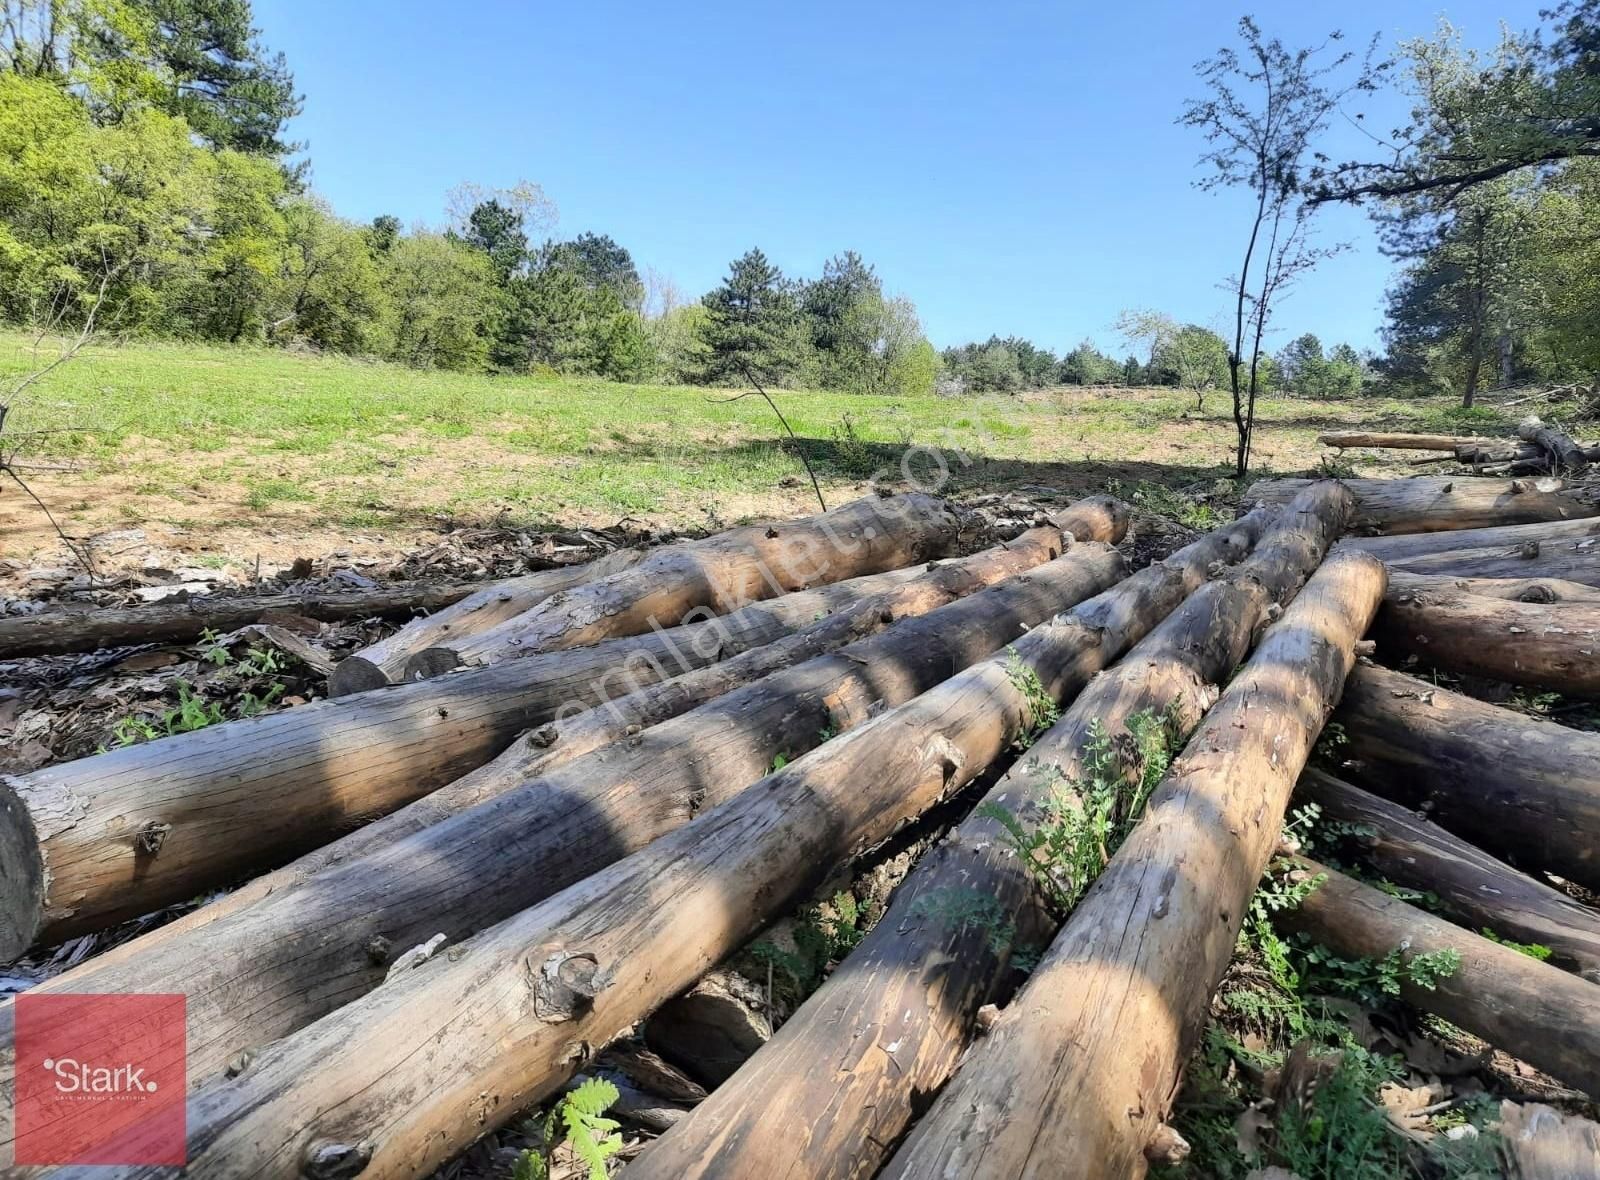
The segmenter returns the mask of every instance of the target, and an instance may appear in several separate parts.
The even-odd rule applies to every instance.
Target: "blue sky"
[[[1241,8],[1208,0],[1165,3],[835,3],[590,3],[560,5],[484,0],[450,6],[401,0],[255,0],[267,44],[286,53],[307,102],[291,133],[308,142],[315,187],[349,218],[395,213],[405,221],[441,222],[444,192],[463,179],[497,186],[534,179],[560,207],[559,233],[607,232],[695,298],[716,284],[731,259],[757,244],[789,274],[816,274],[829,254],[853,248],[875,265],[888,290],[912,296],[936,345],[1013,332],[1061,350],[1090,335],[1105,347],[1118,342],[1110,326],[1121,308],[1154,307],[1193,322],[1220,324],[1246,211],[1240,195],[1195,191],[1197,135],[1173,124],[1184,99],[1198,94],[1192,64],[1230,38]],[[1365,347],[1376,344],[1389,265],[1377,251],[1364,213],[1335,208],[1324,218],[1324,239],[1354,245],[1309,278],[1284,307],[1274,348],[1302,330]],[[1535,24],[1538,5],[1478,0],[1348,0],[1335,15],[1283,1],[1254,10],[1268,31],[1303,44],[1338,26],[1356,40],[1380,31],[1386,42],[1430,32],[1441,13],[1463,28],[1470,44],[1492,45],[1502,19],[1519,29]],[[1373,126],[1388,127],[1405,104],[1392,96],[1367,106]],[[1333,146],[1356,149],[1355,132],[1344,129]]]

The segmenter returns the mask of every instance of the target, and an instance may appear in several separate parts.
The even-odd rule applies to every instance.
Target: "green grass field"
[[[158,521],[182,530],[330,532],[430,526],[441,516],[597,524],[630,515],[676,526],[699,526],[758,514],[803,512],[814,502],[800,462],[764,402],[700,388],[616,384],[587,379],[463,375],[259,349],[142,343],[89,348],[30,389],[8,428],[34,432],[29,455],[39,463],[69,462],[74,470],[36,473],[36,487],[75,530]],[[1077,492],[1155,483],[1177,488],[1225,476],[1233,431],[1226,392],[1212,392],[1197,412],[1194,397],[1171,390],[1063,389],[1016,396],[889,398],[783,390],[775,394],[833,501],[849,497],[874,471],[895,470],[909,446],[918,479],[937,479],[940,451],[954,492],[1044,486]],[[1440,401],[1363,400],[1332,402],[1274,397],[1263,402],[1258,450],[1263,470],[1300,471],[1318,462],[1316,431],[1355,423],[1402,429],[1480,429],[1499,420],[1491,410],[1468,414]],[[26,338],[0,333],[0,376],[13,378],[37,363]],[[19,507],[12,504],[6,523],[27,532]]]

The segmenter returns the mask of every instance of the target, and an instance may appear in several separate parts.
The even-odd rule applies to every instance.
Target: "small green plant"
[[[1131,495],[1133,502],[1147,513],[1173,520],[1189,529],[1203,531],[1218,527],[1223,519],[1214,507],[1196,498],[1154,483],[1140,482]]]
[[[1325,454],[1321,456],[1313,475],[1318,478],[1341,479],[1355,478],[1358,473],[1354,463],[1341,452],[1337,455]]]
[[[991,952],[997,956],[1005,954],[1015,941],[1017,932],[1015,922],[1008,916],[996,897],[971,888],[945,887],[920,896],[912,908],[913,915],[938,922],[946,929],[963,932],[969,928],[985,931]]]
[[[605,1079],[590,1078],[568,1092],[551,1107],[542,1128],[542,1148],[525,1150],[514,1165],[513,1180],[549,1180],[553,1153],[564,1142],[569,1144],[580,1161],[588,1166],[589,1180],[607,1180],[606,1160],[617,1153],[623,1145],[622,1138],[614,1133],[621,1124],[604,1114],[620,1098],[616,1086]]]
[[[1501,936],[1491,929],[1484,926],[1480,931],[1483,936],[1491,941],[1517,951],[1522,954],[1540,961],[1548,960],[1553,953],[1551,948],[1542,944],[1532,943],[1521,943]]]
[[[1304,941],[1299,950],[1310,969],[1307,973],[1307,986],[1351,994],[1370,1004],[1380,1003],[1383,999],[1399,997],[1405,983],[1427,990],[1435,990],[1439,980],[1450,976],[1459,968],[1461,957],[1459,951],[1449,948],[1412,955],[1405,947],[1396,947],[1381,959],[1361,958],[1347,959],[1318,944]]]
[[[1030,747],[1038,736],[1055,724],[1060,716],[1059,706],[1042,682],[1035,669],[1024,663],[1014,647],[1008,647],[1006,674],[1013,686],[1023,695],[1028,725],[1025,731],[1017,737],[1016,744],[1021,750]]]
[[[821,985],[829,964],[843,958],[864,938],[867,931],[867,916],[854,893],[844,890],[834,894],[825,905],[811,905],[804,908],[789,929],[790,947],[780,946],[769,938],[752,943],[735,961],[735,968],[753,979],[772,977],[774,996],[787,1006],[797,1006]]]
[[[781,751],[774,755],[772,760],[767,769],[767,773],[771,774],[783,769],[787,766],[790,760],[787,754]]]
[[[1002,805],[984,803],[978,811],[1002,827],[1004,836],[1046,903],[1061,916],[1070,912],[1138,820],[1151,793],[1166,772],[1176,740],[1174,719],[1142,711],[1127,719],[1128,739],[1121,750],[1098,721],[1092,723],[1080,757],[1081,773],[1076,779],[1054,784],[1040,804],[1041,818],[1031,825]]]

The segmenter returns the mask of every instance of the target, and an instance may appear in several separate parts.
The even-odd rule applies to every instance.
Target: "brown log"
[[[1474,594],[1450,588],[1431,589],[1392,585],[1375,625],[1374,635],[1382,653],[1414,656],[1428,667],[1542,689],[1580,695],[1600,693],[1600,604],[1588,602],[1535,603]]]
[[[1517,429],[1518,436],[1540,448],[1548,458],[1552,471],[1577,473],[1582,472],[1588,465],[1587,454],[1567,434],[1556,427],[1546,424],[1536,415],[1530,415],[1520,422]]]
[[[1498,1127],[1502,1152],[1516,1180],[1572,1180],[1576,1178],[1600,1176],[1600,1124],[1576,1114],[1561,1112],[1548,1105],[1504,1100],[1500,1105]]]
[[[394,634],[347,657],[337,665],[328,683],[332,697],[384,686],[401,680],[409,657],[450,635],[482,631],[529,609],[551,595],[630,568],[646,556],[643,549],[625,549],[609,553],[590,562],[542,571],[496,582],[467,595],[428,616],[414,620]]]
[[[1411,574],[1492,579],[1557,579],[1600,588],[1600,546],[1594,538],[1584,541],[1551,544],[1532,543],[1521,549],[1501,547],[1458,550],[1387,560],[1391,571]]]
[[[881,1173],[884,1177],[1052,1178],[1141,1175],[1144,1148],[1172,1105],[1180,1068],[1198,1041],[1208,1015],[1210,998],[1232,955],[1250,898],[1273,852],[1289,795],[1354,659],[1353,650],[1384,593],[1384,567],[1366,554],[1346,553],[1327,560],[1225,690],[1152,797],[1145,814],[1051,945],[1043,960]]]
[[[1358,509],[1351,528],[1387,533],[1430,532],[1600,516],[1600,495],[1592,489],[1570,486],[1556,477],[1506,480],[1458,477],[1421,477],[1410,479],[1352,479],[1343,481],[1357,497]],[[1257,482],[1244,496],[1247,503],[1285,504],[1310,481],[1300,479],[1277,479]]]
[[[779,755],[794,757],[870,717],[880,706],[900,704],[1119,578],[1125,567],[1114,549],[1082,542],[1065,556],[955,602],[963,586],[950,577],[930,576],[893,599],[909,617],[882,632],[729,693],[608,748],[554,767],[532,780],[472,784],[475,793],[494,788],[482,802],[449,815],[431,799],[406,820],[410,834],[384,833],[386,842],[284,883],[207,921],[202,915],[180,934],[156,933],[45,983],[45,991],[114,992],[166,988],[187,994],[189,1075],[196,1084],[220,1071],[240,1050],[285,1035],[380,984],[398,956],[441,933],[455,941],[507,917],[676,829],[760,779]]]
[[[929,1094],[936,1093],[956,1067],[984,1004],[1000,1001],[1011,948],[1001,930],[1023,932],[1027,942],[1049,941],[1055,926],[1042,912],[1025,913],[1034,895],[1000,824],[981,806],[921,861],[896,891],[887,913],[828,980],[731,1081],[718,1088],[697,1110],[629,1166],[644,1180],[770,1175],[789,1180],[874,1176]],[[1135,713],[1175,714],[1187,729],[1217,697],[1215,687],[1243,658],[1272,604],[1290,598],[1331,545],[1352,505],[1347,491],[1327,481],[1303,493],[1268,530],[1253,556],[1196,592],[1114,666],[1095,678],[1070,708],[989,791],[982,803],[1002,807],[1032,826],[1054,794],[1082,777],[1082,754],[1097,725],[1114,743],[1126,740],[1127,722]],[[949,899],[971,899],[962,915],[982,913],[982,919],[941,917],[938,908]]]
[[[1390,570],[1389,597],[1402,590],[1422,592],[1454,590],[1470,594],[1530,603],[1600,603],[1600,588],[1555,578],[1482,578],[1410,573],[1405,567],[1397,567]]]
[[[388,616],[419,610],[440,610],[472,594],[477,588],[471,585],[434,585],[408,582],[373,589],[322,593],[287,592],[244,596],[207,596],[133,607],[49,610],[41,613],[0,619],[0,660],[153,643],[182,643],[195,639],[208,629],[220,632],[238,628],[280,611],[325,621]]]
[[[1502,440],[1484,437],[1354,431],[1323,432],[1317,436],[1317,443],[1343,449],[1356,447],[1436,451],[1454,451],[1461,447],[1499,444]]]
[[[1490,705],[1384,668],[1362,665],[1351,677],[1338,718],[1349,741],[1340,750],[1354,779],[1386,796],[1423,809],[1440,825],[1529,871],[1548,871],[1592,889],[1600,889],[1600,853],[1593,834],[1600,831],[1600,736]]]
[[[405,678],[414,679],[436,675],[464,664],[479,666],[547,651],[560,650],[720,615],[757,601],[878,570],[903,566],[948,552],[959,530],[959,518],[946,502],[928,495],[913,494],[890,498],[870,496],[812,518],[736,528],[702,540],[659,548],[628,570],[555,595],[484,631],[443,638],[407,659]]]
[[[1450,915],[1477,930],[1490,929],[1501,938],[1549,947],[1552,963],[1600,984],[1600,914],[1548,885],[1518,871],[1412,811],[1315,768],[1308,768],[1300,778],[1295,797],[1318,804],[1323,819],[1354,825],[1355,837],[1374,871],[1399,884],[1436,895]]]
[[[1298,907],[1281,912],[1283,922],[1346,957],[1382,959],[1401,947],[1406,958],[1450,950],[1460,953],[1460,966],[1427,989],[1402,976],[1402,997],[1410,1003],[1447,1020],[1566,1083],[1591,1094],[1600,1093],[1600,987],[1435,916],[1306,858],[1294,858],[1302,871],[1325,878]]]
[[[559,1086],[591,1050],[694,982],[774,916],[808,894],[840,860],[876,845],[902,824],[982,773],[1032,722],[1028,682],[1058,700],[1070,695],[1176,604],[1204,571],[1153,565],[1097,598],[1018,637],[1009,652],[984,661],[811,752],[639,852],[473,938],[264,1050],[239,1076],[208,1086],[189,1099],[189,1167],[192,1174],[298,1175],[308,1159],[360,1164],[363,1179],[426,1175],[455,1151]],[[1217,544],[1218,556],[1238,546],[1237,533]]]
[[[1406,562],[1418,557],[1471,550],[1502,548],[1517,554],[1526,546],[1561,548],[1569,546],[1583,546],[1584,550],[1600,555],[1600,521],[1585,518],[1570,521],[1550,522],[1372,537],[1350,537],[1341,542],[1342,547],[1368,552],[1390,564]]]
[[[810,625],[821,614],[916,576],[919,571],[895,571],[760,603],[713,621],[462,673],[434,682],[402,685],[220,725],[0,779],[0,850],[18,850],[0,887],[0,960],[15,957],[33,940],[65,938],[161,907],[325,843],[490,761],[521,733],[557,717],[717,661]]]

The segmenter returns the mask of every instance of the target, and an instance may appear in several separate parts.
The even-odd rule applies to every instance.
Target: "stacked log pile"
[[[188,1006],[188,1166],[192,1175],[420,1177],[598,1067],[660,1007],[692,990],[750,1009],[751,1037],[714,1074],[654,1100],[633,1068],[624,1104],[662,1136],[626,1168],[648,1177],[1039,1177],[1133,1175],[1178,1151],[1165,1120],[1294,797],[1357,833],[1369,869],[1439,901],[1429,913],[1308,858],[1292,868],[1318,885],[1288,920],[1309,937],[1349,957],[1458,950],[1463,970],[1406,998],[1579,1089],[1600,1094],[1600,736],[1482,699],[1468,688],[1600,696],[1600,504],[1583,484],[1548,478],[1276,481],[1256,487],[1241,518],[1132,574],[1116,547],[1129,527],[1124,506],[1095,496],[975,553],[961,509],[929,496],[874,498],[807,520],[760,526],[461,594],[351,661],[332,699],[0,780],[0,953],[11,955],[227,884],[229,893],[43,982],[35,995],[183,992]],[[713,971],[832,879],[907,829],[937,833],[887,901],[884,915],[772,1036],[771,983],[736,996]],[[1066,807],[1086,809],[1090,790],[1110,792],[1118,830],[1094,865],[1042,876],[1013,839]],[[15,1004],[0,1000],[0,1105],[12,1106]],[[1584,462],[1540,423],[1516,442],[1570,473]],[[1179,740],[1170,763],[1141,763],[1141,733],[1153,717]],[[1483,932],[1550,948],[1544,963],[1489,940]],[[1022,945],[1046,948],[1019,989],[1014,957]],[[1309,765],[1330,722],[1338,765]]]

